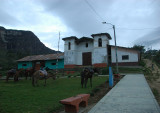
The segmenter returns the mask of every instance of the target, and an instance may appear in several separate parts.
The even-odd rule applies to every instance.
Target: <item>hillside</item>
[[[38,38],[33,32],[29,31],[18,30],[6,29],[5,28],[0,26],[0,68],[7,68],[5,69],[11,68],[16,66],[16,60],[17,60],[25,56],[31,55],[42,54],[50,54],[58,52],[53,50],[52,50],[45,46]]]
[[[6,50],[14,52],[18,52],[27,53],[32,55],[33,54],[43,54],[56,53],[56,51],[50,49],[43,44],[33,32],[29,31],[16,30],[8,29],[3,28],[5,27],[0,27],[0,46],[1,48],[5,48]]]

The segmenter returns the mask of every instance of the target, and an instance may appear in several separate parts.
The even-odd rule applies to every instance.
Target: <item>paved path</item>
[[[121,80],[115,87],[98,102],[89,112],[90,113],[160,113],[160,108],[155,98],[152,93],[150,88],[143,74],[128,74],[122,79]]]

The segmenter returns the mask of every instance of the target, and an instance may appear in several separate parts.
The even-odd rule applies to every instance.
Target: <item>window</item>
[[[68,50],[72,49],[71,48],[71,43],[69,41],[68,46]]]
[[[100,37],[98,40],[98,47],[102,47],[102,39]]]
[[[27,66],[27,64],[22,64],[22,66]]]
[[[129,60],[129,55],[122,55],[122,60]]]
[[[86,49],[88,47],[88,43],[86,43]]]
[[[56,65],[56,63],[52,63],[52,65]]]

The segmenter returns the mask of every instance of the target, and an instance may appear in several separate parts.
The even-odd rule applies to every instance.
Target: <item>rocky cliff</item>
[[[9,51],[16,52],[20,52],[31,55],[36,54],[45,54],[56,53],[56,51],[50,49],[43,44],[33,32],[29,31],[15,30],[9,29],[5,29],[5,28],[0,26],[0,48],[4,48]]]

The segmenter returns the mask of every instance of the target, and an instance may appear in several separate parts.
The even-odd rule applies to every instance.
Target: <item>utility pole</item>
[[[117,49],[116,38],[115,25],[114,25],[110,23],[102,22],[104,24],[108,24],[112,25],[114,33],[114,37],[115,45],[115,50],[116,62],[116,71],[118,75],[119,73],[118,66],[118,62]]]
[[[116,37],[115,29],[115,25],[113,25],[114,35],[115,45],[115,49],[116,61],[116,68],[117,74],[119,74],[118,65],[118,61],[117,50]]]
[[[58,49],[57,56],[56,69],[56,75],[58,72],[58,64],[59,54],[58,56],[59,52],[58,54],[59,50],[60,36],[60,33],[59,31],[59,35],[58,44]]]

